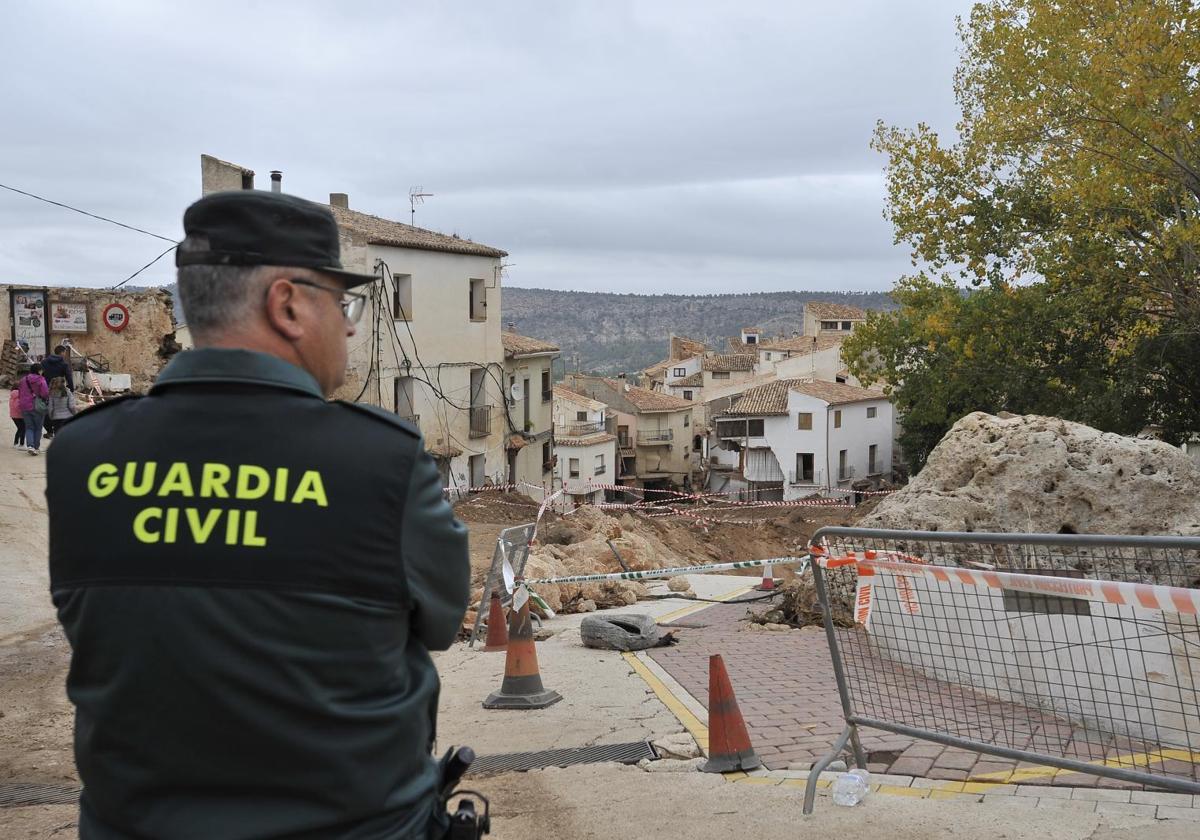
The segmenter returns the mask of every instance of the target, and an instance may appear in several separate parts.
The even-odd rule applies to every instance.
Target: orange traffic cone
[[[508,643],[508,636],[506,620],[498,591],[491,594],[488,620],[487,624],[488,628],[486,643],[482,650],[486,652],[493,652],[506,650]]]
[[[710,656],[709,741],[709,759],[701,768],[702,772],[723,773],[738,770],[748,771],[760,767],[761,763],[753,749],[722,658],[718,653]]]
[[[764,567],[764,571],[762,581],[760,585],[756,587],[757,591],[772,591],[776,588],[773,573],[772,565],[768,563]]]
[[[529,597],[522,583],[514,591],[514,608],[510,610],[507,653],[504,679],[500,690],[489,695],[483,702],[483,707],[489,709],[540,709],[562,700],[561,695],[554,691],[545,689],[540,677],[529,609]]]

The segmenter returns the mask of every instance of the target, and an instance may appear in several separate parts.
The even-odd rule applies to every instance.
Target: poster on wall
[[[11,289],[10,293],[12,332],[12,337],[34,360],[39,360],[48,353],[49,326],[47,318],[46,290]]]
[[[56,302],[51,305],[51,333],[87,333],[87,309],[85,303],[67,302]]]

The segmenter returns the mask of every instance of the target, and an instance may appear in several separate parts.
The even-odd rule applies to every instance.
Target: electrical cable
[[[179,245],[173,245],[161,253],[148,263],[136,271],[124,280],[109,288],[113,291],[123,286],[131,280],[156,263],[162,258],[176,249]]]
[[[93,213],[4,184],[0,183],[0,187],[13,192],[62,208],[102,221],[158,239],[175,244],[175,240]]]

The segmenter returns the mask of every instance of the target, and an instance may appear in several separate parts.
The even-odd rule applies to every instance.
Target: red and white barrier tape
[[[856,620],[868,627],[872,605],[873,576],[880,571],[895,575],[903,609],[911,615],[921,611],[909,578],[927,578],[937,582],[1024,592],[1190,615],[1200,615],[1200,589],[1151,584],[1061,577],[937,566],[900,553],[867,551],[850,553],[836,558],[821,555],[815,551],[816,561],[823,568],[855,566],[860,578],[856,601]]]

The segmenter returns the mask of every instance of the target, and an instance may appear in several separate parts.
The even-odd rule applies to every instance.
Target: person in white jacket
[[[47,437],[53,437],[54,432],[77,412],[77,404],[74,392],[67,387],[65,377],[55,377],[50,383],[50,392],[46,422],[47,432]]]

